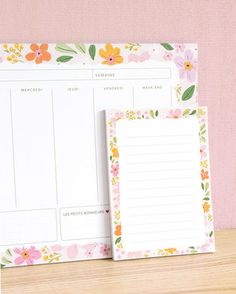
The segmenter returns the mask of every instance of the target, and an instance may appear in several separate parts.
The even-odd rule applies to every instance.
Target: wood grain
[[[82,293],[97,294],[116,293],[123,294],[140,293],[171,294],[208,293],[217,294],[236,293],[236,229],[216,232],[216,253],[186,256],[168,257],[115,262],[111,260],[100,260],[86,261],[26,267],[4,269],[2,272],[2,294],[78,294]]]

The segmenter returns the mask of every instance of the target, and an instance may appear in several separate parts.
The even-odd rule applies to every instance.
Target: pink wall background
[[[166,41],[173,42],[197,42],[199,46],[199,99],[201,105],[207,105],[209,109],[209,128],[211,159],[212,189],[215,224],[216,228],[236,228],[236,0],[230,0],[41,0],[37,1],[27,0],[0,0],[0,42],[27,42],[38,41],[56,42],[60,41],[67,42],[79,41],[84,42],[162,42]]]

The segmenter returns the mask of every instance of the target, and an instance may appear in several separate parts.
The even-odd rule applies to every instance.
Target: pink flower
[[[16,248],[15,247],[14,252],[19,255],[14,261],[16,265],[20,265],[24,263],[28,264],[26,265],[30,265],[34,264],[34,260],[36,260],[40,258],[42,253],[33,246],[32,245],[29,249],[23,248]]]
[[[181,115],[181,109],[172,109],[174,110],[170,110],[168,116],[168,118],[172,118],[176,119],[180,117]]]
[[[79,251],[78,246],[77,244],[72,244],[74,245],[68,246],[67,251],[67,255],[70,259],[74,260],[72,259],[76,259],[77,256]]]
[[[92,244],[87,244],[83,246],[85,249],[86,250],[85,255],[88,257],[92,257],[93,255],[94,249],[96,246],[96,244],[94,243]]]
[[[136,251],[132,252],[128,252],[127,255],[128,258],[140,258],[141,256],[141,252],[139,251]]]
[[[132,54],[130,54],[128,56],[128,61],[130,62],[134,61],[132,62],[143,62],[151,58],[150,57],[150,56],[148,52],[145,52],[140,55]]]
[[[206,145],[202,145],[200,149],[201,159],[205,158],[207,155],[206,151],[207,147]]]
[[[100,248],[100,253],[104,256],[109,256],[110,254],[110,249],[107,244],[103,244],[105,245]]]
[[[120,193],[119,192],[119,187],[116,185],[115,184],[112,188],[112,191],[113,195],[116,194]]]
[[[183,52],[185,48],[185,45],[183,44],[174,44],[174,46],[177,52]]]
[[[164,57],[164,60],[168,61],[172,59],[173,55],[171,52],[167,52],[167,50],[164,54],[163,59]]]
[[[51,245],[51,249],[55,252],[62,251],[63,249],[63,247],[61,245],[57,244],[52,246]]]
[[[113,164],[111,167],[111,172],[114,177],[116,177],[118,175],[119,171],[119,164]]]
[[[175,58],[175,62],[179,70],[179,74],[181,79],[185,78],[186,77],[189,82],[194,82],[196,78],[197,61],[194,57],[194,55],[192,51],[190,50],[186,50],[183,59],[180,55]]]

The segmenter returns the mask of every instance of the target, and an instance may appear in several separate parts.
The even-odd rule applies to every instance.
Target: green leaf
[[[94,60],[96,52],[96,46],[94,45],[90,45],[89,48],[89,54],[92,60]]]
[[[205,185],[205,191],[207,191],[209,187],[209,183],[207,182]]]
[[[202,130],[205,129],[205,124],[204,124],[200,126],[200,131],[204,131]]]
[[[188,247],[191,249],[195,249],[196,248],[192,246]]]
[[[156,110],[155,115],[157,117],[158,117],[158,113],[159,115],[158,110]]]
[[[209,197],[205,197],[204,199],[203,197],[203,200],[208,201],[209,199]]]
[[[201,183],[201,187],[204,192],[204,183]]]
[[[189,114],[191,110],[192,109],[185,109],[183,113],[183,117],[184,116],[190,115]]]
[[[6,265],[0,263],[0,269],[3,269]]]
[[[153,119],[155,117],[154,112],[152,109],[150,112],[150,115]]]
[[[55,60],[58,62],[63,62],[64,63],[69,61],[74,57],[72,56],[68,56],[64,55],[59,57]]]
[[[12,256],[12,254],[10,250],[11,249],[7,249],[6,252],[7,255]]]
[[[161,43],[161,44],[166,50],[170,51],[174,49],[169,43]]]
[[[193,86],[188,87],[184,92],[182,96],[182,100],[184,101],[188,100],[192,97],[195,90],[195,85],[191,85]]]
[[[1,262],[6,265],[7,264],[13,263],[5,257],[4,256],[1,258]]]
[[[118,237],[115,242],[115,244],[116,244],[120,243],[121,239],[121,237]]]
[[[196,114],[196,110],[194,110],[189,114],[192,115]]]
[[[213,231],[211,231],[209,235],[211,238],[213,234]]]
[[[65,52],[68,53],[68,52],[70,53],[77,54],[77,52],[72,48],[66,44],[64,43],[58,43],[60,44],[56,44],[55,50],[57,50],[57,51],[65,53]]]
[[[75,46],[80,52],[85,54],[86,52],[86,48],[85,44],[80,43],[76,43],[78,44],[75,44]]]
[[[200,138],[200,142],[203,143],[207,142],[206,141],[205,137],[201,136]]]

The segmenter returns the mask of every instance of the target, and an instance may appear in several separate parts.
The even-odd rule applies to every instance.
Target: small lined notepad
[[[209,186],[209,161],[207,155],[207,140],[206,109],[201,108],[197,109],[180,109],[135,111],[131,110],[125,111],[112,111],[107,113],[109,159],[111,216],[112,220],[113,254],[113,259],[123,259],[153,256],[192,253],[214,251],[211,207]]]

